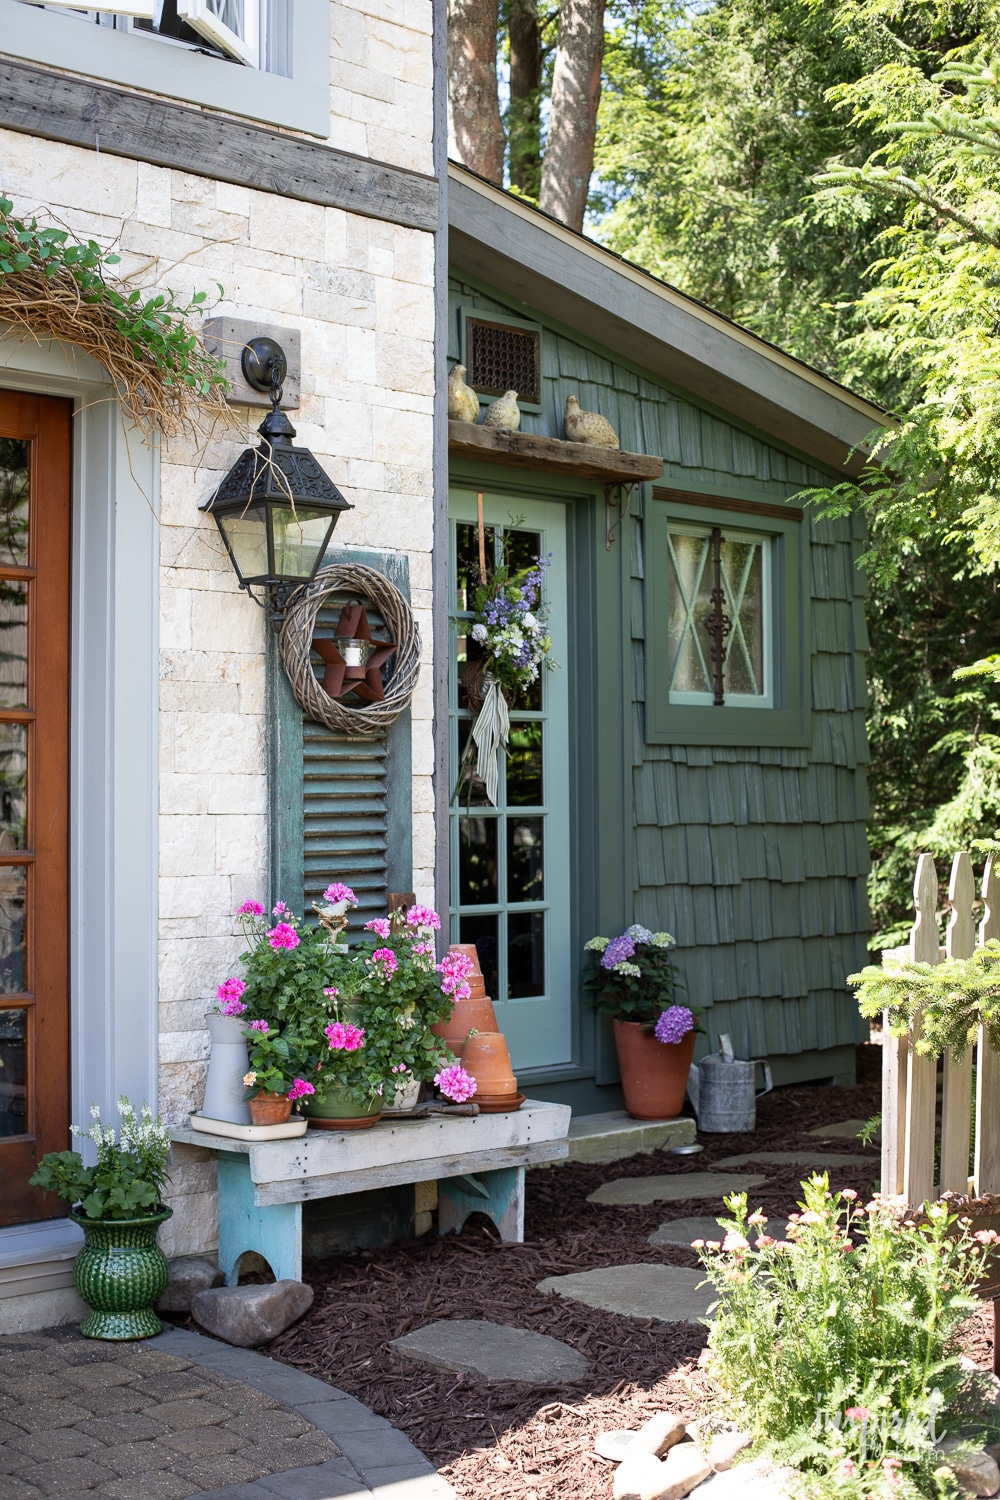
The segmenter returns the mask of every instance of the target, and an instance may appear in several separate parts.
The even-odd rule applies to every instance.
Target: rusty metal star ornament
[[[340,699],[353,693],[364,702],[372,703],[384,701],[384,687],[380,669],[396,649],[398,642],[377,639],[372,636],[365,606],[355,600],[342,608],[333,637],[313,637],[312,648],[325,664],[322,686],[329,698]],[[337,643],[353,640],[369,643],[370,649],[362,667],[349,667]]]

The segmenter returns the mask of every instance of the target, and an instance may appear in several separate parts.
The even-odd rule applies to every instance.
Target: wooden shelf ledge
[[[527,433],[506,433],[463,422],[449,421],[449,453],[451,457],[483,459],[500,464],[598,480],[608,483],[633,482],[659,478],[664,470],[662,457],[611,450]]]

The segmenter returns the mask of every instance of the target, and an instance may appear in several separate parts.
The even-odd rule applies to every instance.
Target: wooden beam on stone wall
[[[627,483],[658,478],[664,469],[661,457],[617,451],[522,432],[503,432],[468,423],[449,421],[449,455],[453,458],[485,459],[498,464],[598,480],[607,483]]]
[[[438,185],[435,179],[349,154],[284,132],[250,124],[213,111],[192,108],[15,61],[0,59],[0,127],[91,149],[99,142],[101,151],[255,189],[432,232],[438,228]]]

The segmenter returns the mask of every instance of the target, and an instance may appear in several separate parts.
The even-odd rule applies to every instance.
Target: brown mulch
[[[525,1244],[501,1245],[487,1220],[470,1220],[461,1236],[427,1237],[379,1252],[362,1252],[310,1264],[306,1274],[316,1293],[315,1305],[304,1319],[269,1347],[268,1353],[343,1388],[392,1421],[443,1471],[463,1500],[543,1500],[571,1494],[583,1500],[609,1500],[611,1467],[591,1453],[598,1432],[638,1425],[647,1415],[668,1405],[693,1416],[705,1387],[697,1362],[705,1334],[696,1326],[629,1319],[536,1291],[536,1284],[547,1276],[630,1262],[698,1266],[690,1249],[649,1246],[647,1237],[665,1220],[709,1213],[713,1205],[705,1199],[626,1207],[589,1205],[586,1197],[603,1182],[617,1178],[704,1171],[721,1158],[749,1150],[817,1149],[822,1143],[805,1133],[814,1126],[873,1115],[880,1105],[877,1047],[863,1047],[866,1082],[852,1088],[810,1086],[782,1089],[760,1100],[754,1136],[704,1136],[704,1152],[687,1158],[660,1151],[600,1166],[579,1163],[528,1172]],[[586,1380],[548,1385],[495,1383],[431,1369],[397,1355],[390,1342],[416,1327],[446,1318],[480,1318],[548,1334],[583,1352],[592,1367]],[[795,1208],[806,1168],[767,1166],[768,1183],[751,1192],[752,1203],[777,1218]],[[836,1170],[834,1184],[867,1193],[878,1178],[878,1154],[870,1147],[871,1168]],[[828,1148],[842,1154],[861,1154],[859,1143],[838,1139]],[[987,1368],[992,1357],[991,1327],[987,1343],[979,1339]]]

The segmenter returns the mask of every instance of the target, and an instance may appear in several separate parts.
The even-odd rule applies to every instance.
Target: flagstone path
[[[805,1166],[821,1170],[831,1167],[871,1167],[876,1176],[880,1170],[880,1159],[874,1152],[869,1156],[851,1155],[817,1149],[801,1151],[753,1151],[725,1158],[712,1164],[717,1168],[734,1168],[756,1163]]]
[[[729,1193],[747,1191],[766,1182],[767,1178],[761,1175],[739,1175],[714,1172],[696,1172],[651,1176],[620,1178],[604,1183],[588,1196],[587,1202],[609,1205],[645,1205],[660,1201],[686,1201],[701,1198],[715,1198],[720,1204]]]
[[[404,1434],[349,1395],[284,1364],[186,1331],[169,1329],[155,1339],[120,1344],[84,1339],[74,1327],[0,1337],[0,1500],[40,1500],[51,1495],[73,1500],[92,1495],[120,1500],[182,1500],[197,1495],[206,1500],[333,1500],[448,1500],[455,1493]]]
[[[477,1374],[489,1381],[513,1380],[544,1384],[582,1379],[589,1373],[589,1362],[581,1353],[559,1340],[543,1334],[480,1320],[445,1320],[429,1324],[391,1342],[402,1355],[440,1369]]]
[[[698,1322],[704,1320],[714,1292],[704,1285],[703,1271],[674,1266],[639,1263],[600,1268],[589,1271],[545,1278],[537,1284],[539,1291],[548,1292],[627,1317],[647,1320],[651,1318],[666,1322]]]
[[[852,1119],[829,1125],[814,1127],[805,1133],[809,1135],[829,1139],[850,1139],[857,1140],[859,1133],[868,1122],[858,1119]]]

